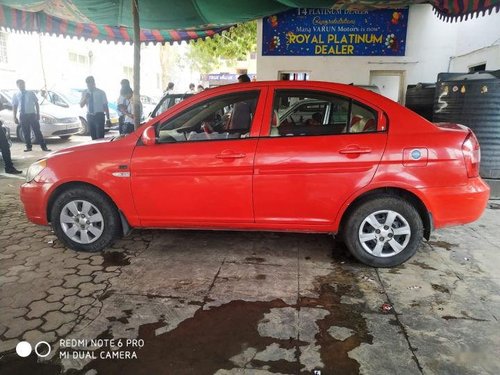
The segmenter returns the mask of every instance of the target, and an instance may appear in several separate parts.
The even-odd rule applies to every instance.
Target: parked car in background
[[[76,115],[77,115],[81,123],[81,129],[80,134],[85,135],[90,135],[90,133],[86,118],[87,109],[84,107],[80,107],[80,102],[83,89],[70,89],[68,90],[41,90],[37,91],[38,95],[44,98],[44,100],[61,107],[68,108]],[[111,125],[105,125],[105,131],[109,131],[113,127],[118,125],[118,112],[109,105],[110,119]]]
[[[156,107],[158,103],[159,102],[150,96],[146,95],[141,95],[140,99],[143,107],[143,117],[144,119],[149,117],[149,115],[153,112]]]
[[[148,119],[154,118],[165,112],[166,110],[188,98],[195,94],[165,94],[160,100],[154,109],[149,115]]]
[[[480,148],[474,133],[467,127],[455,124],[433,124],[399,104],[376,93],[352,86],[325,82],[274,81],[227,85],[202,92],[175,105],[127,136],[92,144],[67,148],[53,153],[32,165],[21,188],[21,197],[28,219],[43,226],[50,223],[59,239],[70,248],[81,251],[99,251],[110,245],[117,237],[133,228],[171,228],[294,231],[333,233],[339,236],[358,260],[373,267],[390,267],[403,263],[415,254],[423,238],[429,239],[431,230],[476,221],[486,208],[490,189],[479,176]],[[305,119],[303,104],[312,104],[320,115]]]
[[[37,95],[40,105],[40,128],[44,138],[57,137],[64,139],[68,139],[73,135],[78,134],[81,130],[81,124],[76,114],[68,108],[63,108],[50,103]],[[3,108],[0,112],[0,118],[9,129],[11,135],[16,137],[24,143],[24,135],[21,129],[20,125],[14,123],[14,118],[12,108],[12,97],[18,91],[17,90],[0,90],[0,101],[3,105]],[[35,139],[33,131],[31,137],[33,143]]]

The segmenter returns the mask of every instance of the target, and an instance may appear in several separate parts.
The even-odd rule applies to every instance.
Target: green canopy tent
[[[140,43],[170,43],[186,40],[201,39],[215,35],[236,24],[274,14],[293,8],[322,7],[344,9],[372,9],[406,7],[413,4],[424,3],[432,4],[435,10],[441,18],[448,21],[471,17],[500,8],[500,0],[397,0],[393,1],[365,0],[258,0],[237,3],[233,0],[195,0],[181,1],[159,0],[0,0],[0,27],[12,30],[43,33],[54,35],[74,36],[88,39],[121,42],[134,42],[134,102],[139,107],[140,82],[139,77],[140,55]]]

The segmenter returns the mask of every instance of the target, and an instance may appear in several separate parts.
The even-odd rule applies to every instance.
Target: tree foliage
[[[219,67],[224,60],[229,64],[233,64],[238,60],[245,60],[250,52],[255,52],[257,45],[257,26],[256,21],[252,21],[241,24],[211,38],[194,42],[190,42],[189,51],[186,56],[191,60],[193,68],[203,73],[208,73]]]

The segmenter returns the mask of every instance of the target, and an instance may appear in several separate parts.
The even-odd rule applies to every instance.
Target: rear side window
[[[284,90],[276,92],[273,105],[270,135],[275,137],[286,136],[329,135],[377,132],[377,111],[350,98],[323,92],[304,90]]]

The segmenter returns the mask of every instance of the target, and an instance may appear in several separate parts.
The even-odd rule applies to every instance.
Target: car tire
[[[367,265],[374,267],[393,267],[401,264],[413,256],[422,242],[423,234],[423,225],[421,217],[413,205],[398,197],[390,195],[380,195],[355,205],[349,214],[345,223],[342,235],[347,247],[355,258]]]
[[[84,136],[90,135],[90,134],[87,121],[82,117],[80,117],[81,125],[81,130],[77,133],[80,135],[86,135]]]
[[[19,125],[16,130],[16,135],[18,139],[19,140],[23,143],[26,143],[25,140],[24,134],[20,125]],[[31,132],[31,143],[34,144],[36,143],[36,138],[34,133],[32,129]]]
[[[110,199],[102,193],[94,189],[86,187],[79,187],[62,192],[55,200],[51,210],[51,222],[54,232],[61,241],[70,248],[77,251],[92,252],[96,252],[102,250],[110,245],[118,236],[120,232],[120,219],[116,208]]]

